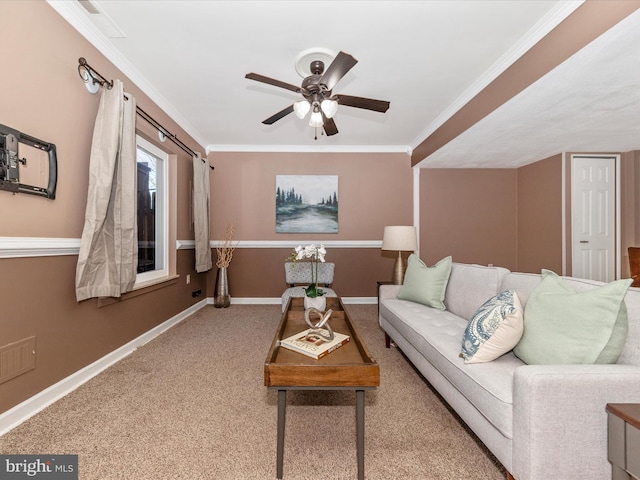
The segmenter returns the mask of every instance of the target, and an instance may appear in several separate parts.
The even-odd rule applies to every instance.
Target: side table
[[[612,466],[612,480],[630,480],[640,478],[640,458],[637,454],[640,450],[640,404],[607,404],[606,410],[608,415],[608,459]]]

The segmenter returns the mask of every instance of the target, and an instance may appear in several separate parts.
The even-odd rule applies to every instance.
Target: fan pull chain
[[[316,140],[317,142],[318,137],[317,133],[318,129],[318,127],[314,127],[314,140]],[[321,132],[321,136],[325,135],[324,134],[324,129],[322,129]]]

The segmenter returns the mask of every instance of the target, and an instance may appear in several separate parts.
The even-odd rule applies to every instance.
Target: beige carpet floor
[[[234,305],[226,309],[204,308],[13,430],[0,437],[1,454],[79,454],[79,477],[83,480],[248,479],[275,479],[277,392],[267,390],[263,383],[263,364],[280,317],[280,306]],[[347,305],[352,319],[381,368],[381,387],[365,394],[365,470],[367,479],[443,479],[488,480],[505,478],[504,470],[407,361],[398,348],[385,349],[383,334],[377,323],[376,305]],[[356,479],[355,396],[352,392],[288,392],[284,474],[286,480]]]

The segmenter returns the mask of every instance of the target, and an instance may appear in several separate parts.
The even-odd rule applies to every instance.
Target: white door
[[[615,279],[615,157],[605,157],[573,156],[571,169],[572,187],[572,276],[580,278],[584,278],[608,282]]]

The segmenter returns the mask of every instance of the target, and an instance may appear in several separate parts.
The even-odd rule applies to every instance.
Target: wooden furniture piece
[[[630,275],[633,280],[632,287],[640,287],[640,247],[628,247],[628,251],[630,270]]]
[[[640,478],[640,404],[607,404],[606,410],[608,414],[608,458],[612,465],[612,480],[630,480]]]
[[[279,341],[308,328],[304,318],[303,298],[293,297],[289,299],[266,359],[264,367],[264,382],[267,387],[278,391],[277,464],[277,478],[281,479],[283,475],[284,441],[286,410],[286,391],[291,390],[354,390],[356,394],[356,427],[358,474],[360,480],[364,480],[364,391],[378,387],[380,382],[379,366],[369,352],[365,344],[354,327],[340,298],[327,298],[327,309],[333,310],[329,323],[334,331],[350,335],[351,339],[348,343],[318,360],[306,356],[279,346]]]

